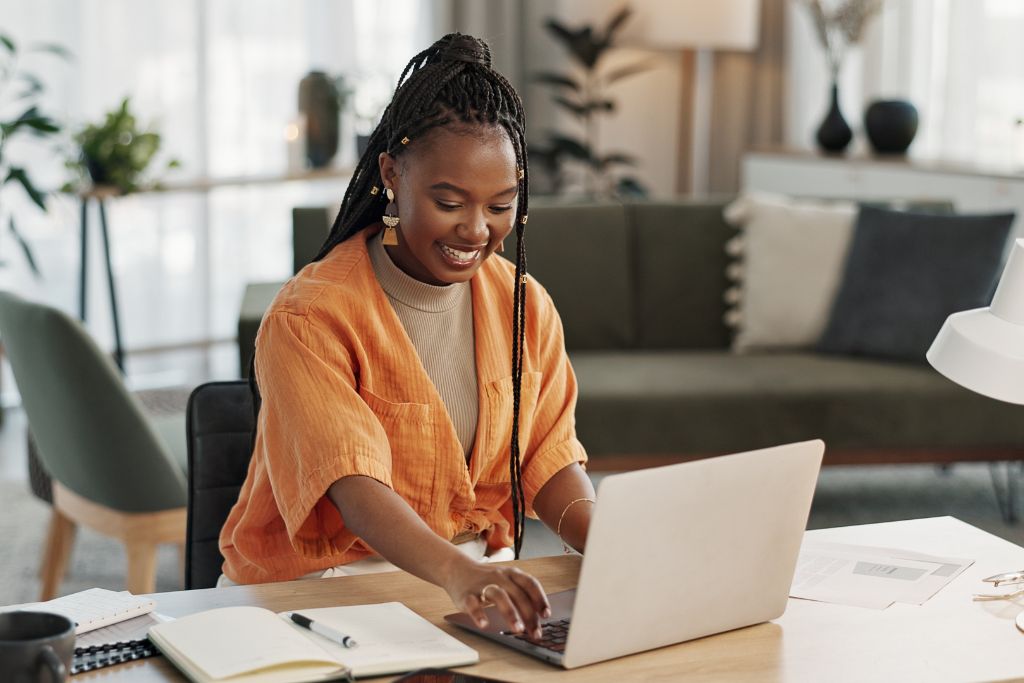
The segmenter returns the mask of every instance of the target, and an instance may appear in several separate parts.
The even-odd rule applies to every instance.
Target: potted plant
[[[90,188],[109,188],[120,194],[129,194],[144,188],[159,186],[154,182],[147,182],[143,176],[160,147],[161,137],[157,131],[141,129],[130,107],[130,97],[125,97],[118,108],[106,114],[103,123],[87,125],[73,136],[77,149],[73,157],[65,165],[75,173],[75,179],[64,186],[65,191],[79,191]],[[166,164],[167,169],[179,167],[179,163],[173,159]]]
[[[8,147],[12,142],[30,136],[44,140],[52,139],[61,132],[61,126],[50,117],[40,112],[37,102],[45,89],[39,78],[21,68],[19,61],[23,53],[13,39],[0,32],[0,96],[4,97],[0,103],[0,200],[8,186],[20,188],[41,211],[46,211],[45,193],[36,186],[27,169],[22,166],[9,154]],[[13,213],[5,213],[4,203],[0,201],[0,220],[5,219],[6,229],[20,248],[28,266],[36,277],[41,274],[28,242],[19,230]],[[39,52],[48,53],[65,58],[69,56],[66,50],[56,45],[37,45],[26,48],[25,53]]]
[[[547,146],[533,146],[529,154],[550,172],[553,190],[557,193],[563,188],[565,162],[571,160],[582,163],[585,169],[584,192],[589,195],[609,196],[622,195],[646,195],[646,188],[633,176],[616,177],[616,167],[635,165],[635,159],[624,152],[598,150],[598,135],[601,118],[615,112],[616,104],[607,91],[612,85],[628,77],[648,70],[650,63],[640,62],[612,69],[602,69],[602,60],[614,47],[615,35],[632,13],[628,7],[624,7],[612,16],[602,31],[588,25],[573,30],[551,17],[545,25],[551,35],[565,47],[578,67],[576,73],[538,72],[533,79],[554,89],[553,101],[580,121],[583,137],[553,132],[549,133]]]

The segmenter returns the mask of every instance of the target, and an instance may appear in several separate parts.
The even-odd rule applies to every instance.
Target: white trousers
[[[321,570],[299,577],[300,580],[371,574],[400,571],[398,567],[377,554],[358,561]],[[514,560],[514,550],[508,547],[499,549],[488,555],[486,539],[480,538],[476,539],[454,546],[460,551],[471,558],[485,562],[499,562]],[[217,587],[233,586],[238,585],[221,573],[217,583]]]

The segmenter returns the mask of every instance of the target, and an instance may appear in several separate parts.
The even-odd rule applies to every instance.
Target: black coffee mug
[[[67,679],[75,642],[75,628],[73,622],[65,616],[43,612],[16,611],[0,613],[0,681],[15,683],[59,683]]]

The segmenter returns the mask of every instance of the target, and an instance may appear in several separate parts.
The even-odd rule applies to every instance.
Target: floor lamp
[[[1024,404],[1024,239],[1016,239],[990,307],[955,313],[949,316],[927,353],[927,359],[935,369],[952,381],[974,392],[999,400],[1015,404]],[[1016,482],[1008,465],[1004,516],[1011,520],[1016,519]]]
[[[622,30],[622,44],[649,49],[683,51],[682,109],[684,120],[680,132],[679,159],[689,158],[688,171],[689,191],[698,195],[707,194],[713,85],[713,50],[751,51],[757,47],[759,37],[761,0],[632,0],[629,4],[634,13]],[[685,117],[689,117],[689,126],[685,122]]]

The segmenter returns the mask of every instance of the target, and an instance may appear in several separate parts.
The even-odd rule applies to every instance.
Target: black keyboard
[[[548,622],[542,624],[542,636],[539,641],[529,636],[524,633],[516,634],[509,632],[504,632],[505,634],[541,647],[560,653],[564,653],[570,622],[570,618],[566,618],[560,620]]]

